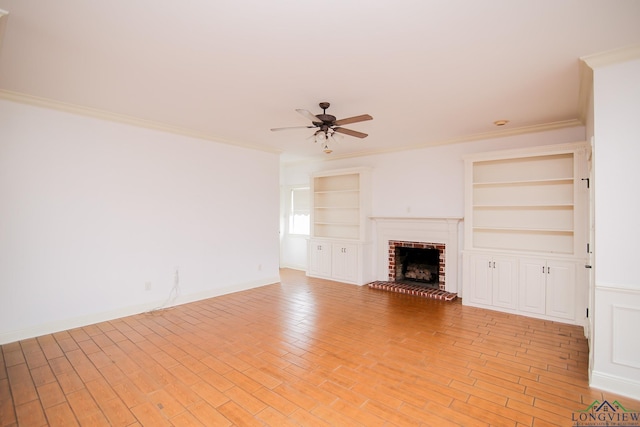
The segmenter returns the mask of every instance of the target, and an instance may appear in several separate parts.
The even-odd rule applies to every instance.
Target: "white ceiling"
[[[300,108],[321,114],[317,103],[328,100],[332,105],[327,112],[341,118],[369,113],[375,120],[344,126],[370,135],[363,140],[346,136],[329,156],[336,157],[470,140],[496,132],[515,132],[522,128],[574,125],[579,118],[579,57],[640,44],[640,0],[327,0],[188,0],[180,2],[163,0],[0,0],[0,8],[10,13],[3,18],[4,38],[0,52],[0,90],[5,97],[26,95],[143,120],[220,141],[282,152],[285,162],[308,156],[328,157],[309,138],[311,128],[272,133],[269,128],[309,124],[295,109]],[[492,123],[502,118],[511,122],[499,129]]]

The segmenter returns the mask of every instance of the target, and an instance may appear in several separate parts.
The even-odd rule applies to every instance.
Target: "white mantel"
[[[460,230],[462,218],[450,217],[435,218],[417,217],[371,217],[374,223],[375,258],[376,280],[387,281],[389,272],[388,261],[389,257],[388,250],[390,240],[438,243],[445,245],[445,265],[446,291],[458,294],[459,285],[458,280],[459,276],[460,238],[461,234]]]

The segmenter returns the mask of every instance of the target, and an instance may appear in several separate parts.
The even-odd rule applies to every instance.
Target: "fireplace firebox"
[[[438,288],[439,253],[437,249],[425,248],[416,248],[396,247],[395,255],[396,261],[395,282],[418,282],[426,286]]]
[[[445,261],[444,257],[445,249],[445,245],[420,242],[389,241],[389,280],[394,282],[409,283],[422,286],[429,288],[440,289],[444,290],[445,286]]]

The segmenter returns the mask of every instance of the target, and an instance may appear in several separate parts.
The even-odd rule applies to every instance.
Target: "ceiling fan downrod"
[[[328,109],[331,103],[327,102],[320,102],[319,105],[320,107],[323,111],[323,113],[315,116],[322,122],[322,127],[329,126],[330,126],[336,121],[336,117],[332,115],[328,114],[326,114],[326,109]]]

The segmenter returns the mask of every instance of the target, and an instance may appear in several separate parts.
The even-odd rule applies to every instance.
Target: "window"
[[[310,191],[309,187],[291,188],[290,199],[289,224],[289,234],[293,234],[310,235]]]

